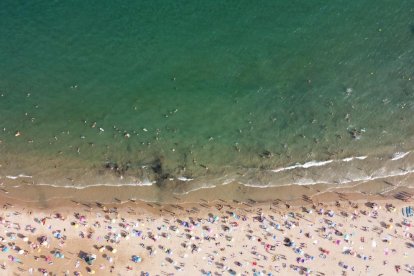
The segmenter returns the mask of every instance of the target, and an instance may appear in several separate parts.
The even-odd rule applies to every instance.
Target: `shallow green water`
[[[166,180],[183,176],[212,183],[235,179],[261,185],[276,183],[278,176],[261,178],[261,171],[315,160],[320,161],[365,155],[385,155],[412,149],[414,128],[414,1],[312,1],[181,1],[62,1],[1,1],[0,6],[0,111],[2,176],[21,173],[34,176],[39,182],[67,184],[69,178],[78,185],[154,180],[161,184]],[[358,139],[353,140],[352,130]]]

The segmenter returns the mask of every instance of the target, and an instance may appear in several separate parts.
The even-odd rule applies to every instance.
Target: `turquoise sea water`
[[[277,185],[295,183],[339,182],[360,177],[361,165],[366,166],[363,175],[372,176],[372,169],[387,175],[387,164],[380,160],[395,158],[397,152],[408,153],[414,146],[414,1],[315,1],[51,1],[7,1],[0,2],[0,165],[0,176],[31,175],[36,183],[80,186],[94,184],[143,183],[171,184],[176,189],[193,186],[220,184],[233,180],[252,185]],[[319,168],[328,160],[338,160],[360,156],[369,157],[337,163],[324,172],[296,172],[295,163],[308,164],[298,169]]]

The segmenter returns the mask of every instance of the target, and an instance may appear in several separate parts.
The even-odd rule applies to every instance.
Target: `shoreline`
[[[63,157],[47,159],[46,163],[37,166],[36,158],[30,158],[22,163],[21,157],[15,159],[5,160],[0,165],[0,181],[4,187],[24,185],[33,185],[57,188],[80,189],[86,189],[90,187],[123,187],[130,186],[146,192],[144,187],[148,186],[154,188],[153,194],[159,194],[166,190],[172,194],[179,195],[191,193],[200,189],[213,188],[229,184],[233,182],[240,185],[254,188],[268,188],[297,185],[310,187],[324,185],[330,185],[334,188],[352,185],[357,185],[364,182],[385,181],[389,179],[406,177],[414,179],[414,155],[411,150],[396,152],[394,148],[387,153],[375,153],[371,155],[339,156],[318,160],[308,160],[301,163],[292,161],[281,165],[275,159],[264,157],[253,168],[247,161],[246,166],[229,166],[216,167],[211,164],[197,166],[198,173],[184,166],[171,168],[159,159],[143,164],[104,162],[97,164],[89,164],[79,159],[74,158],[67,160]],[[152,197],[147,200],[157,200]]]
[[[173,193],[167,188],[155,184],[150,186],[120,185],[104,185],[88,186],[81,189],[74,187],[63,187],[47,185],[38,185],[16,180],[2,182],[0,189],[0,195],[14,201],[37,204],[46,208],[53,206],[53,201],[62,201],[74,199],[87,203],[101,202],[106,204],[115,203],[124,203],[132,201],[165,204],[212,202],[219,199],[233,201],[247,202],[251,201],[260,202],[270,202],[278,199],[287,202],[299,201],[304,197],[310,198],[330,193],[359,195],[363,197],[370,195],[386,196],[394,192],[403,191],[412,193],[414,189],[411,184],[414,180],[414,175],[406,175],[368,181],[361,181],[345,185],[318,184],[308,185],[291,185],[271,187],[258,187],[240,184],[233,182],[227,184],[210,187],[205,187],[181,194]]]

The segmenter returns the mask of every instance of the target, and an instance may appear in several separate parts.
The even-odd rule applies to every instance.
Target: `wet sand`
[[[385,196],[393,192],[411,188],[414,181],[414,174],[390,177],[371,181],[358,181],[347,184],[340,184],[290,185],[275,187],[252,187],[233,182],[228,184],[199,189],[188,193],[176,192],[177,185],[185,185],[185,183],[178,184],[169,182],[147,186],[131,185],[107,186],[103,185],[83,187],[73,185],[64,187],[38,184],[31,178],[20,177],[16,179],[1,178],[0,193],[11,201],[34,203],[43,208],[52,207],[55,201],[68,200],[74,200],[91,203],[99,202],[106,203],[121,203],[140,200],[145,202],[172,203],[176,204],[189,203],[198,203],[202,201],[213,201],[219,199],[230,201],[234,200],[244,202],[252,200],[259,202],[264,202],[276,200],[291,201],[300,201],[305,196],[312,197],[329,192],[336,193],[352,193],[357,196],[374,195]]]

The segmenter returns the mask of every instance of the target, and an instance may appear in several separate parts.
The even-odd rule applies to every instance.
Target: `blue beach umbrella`
[[[134,255],[133,255],[131,259],[132,259],[133,262],[137,263],[142,261],[142,258],[138,256]]]
[[[61,252],[57,252],[53,255],[57,258],[63,259],[64,258],[64,254],[61,253]]]

